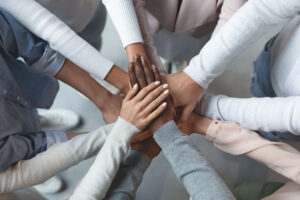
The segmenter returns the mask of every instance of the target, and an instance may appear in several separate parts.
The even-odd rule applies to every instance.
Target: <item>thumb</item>
[[[180,126],[181,128],[182,124],[186,123],[190,116],[193,111],[194,107],[195,106],[189,105],[184,108],[183,109],[182,113],[178,121],[179,128]]]

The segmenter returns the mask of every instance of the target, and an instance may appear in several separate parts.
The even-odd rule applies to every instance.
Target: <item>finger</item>
[[[155,65],[152,65],[152,69],[154,73],[155,81],[161,81],[160,73],[159,72]]]
[[[141,107],[145,107],[144,112],[146,116],[149,114],[155,109],[162,103],[164,102],[169,95],[169,90],[164,90],[164,91],[159,93],[158,96],[156,93],[156,97],[151,100],[148,102],[147,103],[143,101],[143,103],[146,103],[141,105],[143,106]],[[145,100],[147,98],[146,96]]]
[[[162,103],[157,109],[156,109],[151,113],[150,113],[146,119],[149,123],[150,122],[157,118],[166,108],[167,106],[167,102]]]
[[[159,87],[160,83],[161,82],[155,81],[157,82],[152,83],[146,87],[141,90],[135,97],[134,99],[138,102],[142,100],[153,90],[158,87]]]
[[[148,85],[153,82],[154,82],[154,73],[152,69],[151,69],[149,64],[145,59],[144,57],[141,57],[141,61],[143,68],[143,69],[145,73],[146,80]]]
[[[130,90],[126,96],[124,100],[125,101],[131,100],[137,93],[138,91],[138,86],[136,83],[131,90],[130,88]]]
[[[150,92],[142,99],[140,99],[140,103],[142,107],[146,107],[148,105],[153,101],[160,95],[168,88],[168,85],[166,84],[163,85],[156,88]]]
[[[144,71],[142,66],[140,57],[136,55],[134,58],[134,67],[135,71],[136,79],[139,85],[140,89],[142,89],[147,86],[145,75]]]
[[[137,85],[137,82],[135,72],[134,64],[131,62],[130,61],[128,68],[129,77],[131,86],[132,88],[136,83]]]

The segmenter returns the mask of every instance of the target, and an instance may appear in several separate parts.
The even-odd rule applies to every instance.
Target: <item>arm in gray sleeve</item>
[[[47,42],[39,38],[32,33],[28,30],[15,19],[6,12],[0,8],[0,18],[1,26],[4,26],[6,31],[1,35],[3,36],[2,41],[4,41],[4,46],[8,46],[8,51],[17,58],[22,57],[29,66],[46,75],[50,76],[54,76],[62,67],[65,62],[65,57],[55,51],[51,49]]]
[[[155,133],[154,138],[161,148],[168,161],[169,161],[178,179],[182,183],[193,200],[211,199],[226,200],[230,200],[235,199],[223,181],[211,166],[204,156],[203,158],[201,153],[192,143],[189,137],[181,133],[181,132],[177,127],[174,121],[170,121],[162,127]]]
[[[144,154],[140,152],[132,150],[121,166],[105,198],[107,200],[131,200],[135,199],[135,195],[138,188],[142,181],[145,172],[149,166],[151,162],[151,160]]]
[[[37,133],[25,134],[16,134],[8,136],[0,140],[0,171],[1,171],[21,160],[26,160],[31,158],[47,149],[47,142],[46,137],[44,132],[35,132]]]

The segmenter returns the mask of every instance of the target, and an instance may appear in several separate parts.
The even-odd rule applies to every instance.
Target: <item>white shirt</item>
[[[287,26],[281,31],[274,42],[272,47],[271,62],[271,80],[273,88],[277,96],[285,97],[290,96],[300,96],[300,89],[299,85],[300,75],[300,39],[300,16],[297,16],[289,22]]]
[[[200,54],[193,58],[185,71],[193,80],[206,89],[212,81],[224,71],[231,60],[243,50],[247,48],[250,44],[259,38],[271,28],[282,22],[286,22],[294,17],[300,10],[300,0],[250,0],[229,20],[215,37],[212,38],[204,47],[201,51]]]

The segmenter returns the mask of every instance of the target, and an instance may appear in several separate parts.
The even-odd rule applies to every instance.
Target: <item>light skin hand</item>
[[[121,105],[122,99],[119,97],[112,94],[103,87],[85,71],[67,59],[59,72],[54,77],[64,82],[72,87],[84,95],[88,98],[102,111],[103,117],[106,123],[111,123],[117,120],[120,112]]]
[[[178,123],[185,123],[189,118],[189,117],[193,111],[197,103],[202,97],[205,91],[205,89],[200,86],[191,78],[184,72],[178,72],[180,73],[171,74],[164,77],[169,85],[169,86],[171,93],[172,98],[174,102],[174,105],[177,109],[179,106],[182,110],[182,113],[179,119]]]
[[[138,86],[136,83],[134,86],[128,93],[126,97],[123,102],[121,110],[120,115],[123,119],[130,123],[142,131],[156,118],[166,109],[167,105],[165,101],[169,94],[166,84],[160,85],[160,81],[157,81],[152,83],[138,92]]]
[[[154,76],[155,81],[161,81],[160,75],[157,69],[154,65],[150,66],[148,62],[147,62],[142,58],[136,55],[135,58],[136,60],[140,60],[140,62],[136,62],[129,64],[129,75],[131,84],[139,84],[141,88],[142,87],[153,79]],[[135,136],[132,141],[134,142],[138,142],[143,140],[152,136],[153,132],[154,133],[163,125],[174,118],[174,111],[170,100],[168,97],[167,103],[168,101],[168,105],[166,111],[163,112],[158,118],[153,121],[147,131],[144,132]]]

